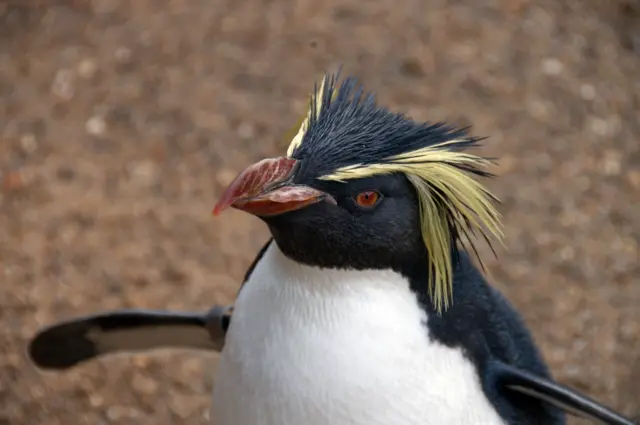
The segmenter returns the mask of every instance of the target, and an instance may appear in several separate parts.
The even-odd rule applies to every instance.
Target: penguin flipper
[[[229,307],[217,306],[205,314],[133,309],[111,311],[67,320],[39,330],[29,343],[28,350],[29,359],[41,369],[65,370],[92,359],[108,354],[141,351],[165,348],[181,348],[220,351],[224,343],[224,337],[230,316]]]
[[[533,397],[551,404],[570,414],[603,424],[610,425],[638,425],[638,424],[596,401],[570,388],[526,371],[500,362],[497,370],[497,381],[503,388]]]

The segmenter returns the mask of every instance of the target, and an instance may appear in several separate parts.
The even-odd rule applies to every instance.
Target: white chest
[[[430,340],[424,323],[427,319],[403,277],[391,271],[352,271],[320,269],[302,266],[290,260],[272,243],[236,300],[233,319],[219,364],[213,392],[212,421],[213,425],[443,425],[496,425],[504,423],[482,393],[474,368],[457,349],[448,348]]]

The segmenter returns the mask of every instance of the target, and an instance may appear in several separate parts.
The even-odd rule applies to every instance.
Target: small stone
[[[33,398],[37,400],[46,397],[47,393],[47,392],[43,387],[35,385],[30,386],[30,391]]]
[[[253,126],[249,123],[247,122],[243,122],[239,125],[238,130],[238,134],[241,138],[246,139],[250,139],[254,137],[255,133]]]
[[[131,407],[123,406],[112,406],[107,409],[106,414],[107,418],[112,421],[117,421],[123,419],[133,419],[137,418],[141,416],[141,412]]]
[[[105,134],[106,130],[106,123],[104,119],[100,116],[92,116],[85,124],[85,128],[88,133],[94,136],[101,136]]]
[[[144,160],[130,164],[129,169],[129,175],[133,181],[139,184],[146,185],[152,184],[156,180],[158,176],[160,171],[158,166],[154,162],[150,160]]]
[[[188,418],[193,415],[196,415],[201,408],[203,400],[199,397],[193,396],[189,396],[178,393],[174,393],[171,398],[169,405],[171,411],[179,417],[184,420]]]
[[[470,43],[461,43],[453,46],[452,51],[452,55],[456,57],[459,61],[471,61],[477,53],[477,48],[474,44]]]
[[[146,30],[141,32],[139,38],[139,40],[142,45],[147,46],[151,45],[153,41],[152,42],[153,39],[151,31]]]
[[[548,116],[549,108],[544,101],[534,100],[528,104],[528,109],[530,113],[534,118],[543,119]]]
[[[566,262],[568,262],[574,259],[575,257],[575,253],[574,249],[570,246],[566,246],[561,249],[559,254],[561,259]]]
[[[556,363],[561,363],[565,361],[566,359],[566,353],[563,349],[559,348],[555,349],[554,349],[549,352],[549,356],[552,361]]]
[[[620,162],[614,159],[607,159],[604,161],[603,168],[604,174],[610,176],[618,175],[619,174],[621,169],[621,165]]]
[[[542,62],[542,67],[544,74],[551,76],[559,75],[563,71],[564,67],[563,63],[557,59],[553,58],[547,58]]]
[[[621,171],[622,167],[621,160],[620,156],[616,153],[611,153],[606,155],[602,163],[602,169],[604,174],[608,176],[612,176],[619,175]]]
[[[623,321],[620,327],[619,331],[621,336],[623,340],[628,341],[632,341],[638,329],[638,325],[632,322],[627,321]]]
[[[583,100],[590,101],[595,99],[596,95],[596,91],[593,85],[589,84],[582,84],[580,87],[580,95]]]
[[[98,69],[98,65],[94,60],[86,58],[82,60],[78,66],[78,73],[82,78],[86,79],[90,79],[94,77]]]
[[[579,366],[575,365],[569,365],[564,368],[563,369],[564,374],[570,378],[574,378],[579,377],[582,373],[581,369]]]
[[[128,63],[131,59],[133,55],[132,50],[126,47],[119,47],[115,52],[114,56],[117,61],[122,64]]]
[[[592,116],[588,118],[588,124],[589,130],[599,136],[606,136],[608,133],[608,126],[607,121],[601,118]]]
[[[111,421],[117,421],[119,420],[125,416],[125,411],[124,413],[125,408],[121,406],[112,406],[107,409],[106,414],[107,418]]]
[[[51,90],[54,95],[62,99],[67,101],[72,99],[75,93],[75,77],[73,71],[69,69],[61,69],[55,75]]]
[[[575,339],[572,345],[574,346],[572,347],[574,351],[579,353],[583,351],[584,351],[588,344],[586,340],[582,338]]]
[[[91,406],[95,408],[102,406],[104,403],[104,398],[101,396],[97,394],[92,394],[89,399]]]
[[[145,354],[141,354],[139,355],[133,355],[132,358],[132,362],[135,366],[135,367],[139,369],[143,369],[148,368],[151,362],[148,356],[144,355]]]
[[[132,383],[132,387],[138,392],[144,395],[151,396],[155,395],[157,392],[159,387],[158,383],[154,380],[147,377],[139,373],[136,373],[133,378]]]
[[[13,366],[18,366],[20,363],[21,359],[19,354],[15,353],[7,353],[9,354],[4,354],[6,363]]]
[[[24,152],[28,154],[32,153],[37,149],[38,145],[35,135],[32,133],[27,133],[23,135],[22,135],[20,139],[20,143],[22,148]]]

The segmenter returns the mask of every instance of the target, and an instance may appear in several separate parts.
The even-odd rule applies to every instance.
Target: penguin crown
[[[467,149],[477,146],[480,138],[468,136],[466,129],[456,129],[443,123],[418,123],[401,114],[391,112],[377,105],[374,93],[365,93],[354,77],[345,78],[338,86],[339,73],[325,74],[320,85],[316,84],[310,98],[307,112],[291,131],[287,157],[301,161],[297,172],[319,180],[340,182],[386,174],[403,173],[414,187],[418,196],[422,236],[428,255],[429,272],[428,291],[435,308],[439,312],[448,307],[452,298],[453,282],[453,269],[457,256],[459,243],[463,248],[471,248],[484,268],[472,237],[480,235],[491,246],[490,237],[503,239],[500,216],[495,206],[500,201],[473,177],[493,177],[486,169],[493,162],[489,159],[468,153]]]

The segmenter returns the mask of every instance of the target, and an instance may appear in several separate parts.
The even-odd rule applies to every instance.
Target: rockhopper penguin
[[[469,255],[476,252],[473,237],[501,238],[501,226],[495,198],[473,177],[488,177],[489,160],[468,152],[480,140],[444,124],[418,123],[377,105],[372,94],[364,92],[353,77],[339,81],[338,74],[328,74],[313,93],[306,116],[300,121],[285,157],[264,159],[243,171],[227,189],[214,209],[215,215],[230,207],[255,215],[266,223],[272,235],[249,269],[233,307],[208,316],[144,311],[120,311],[72,321],[42,331],[30,345],[30,354],[39,366],[64,368],[105,353],[168,346],[222,350],[212,398],[212,423],[218,425],[470,425],[503,425],[565,424],[564,410],[602,423],[631,425],[631,421],[592,400],[554,382],[524,322],[507,300],[487,283]],[[209,339],[205,328],[218,334]]]

